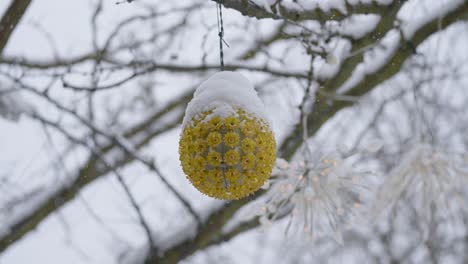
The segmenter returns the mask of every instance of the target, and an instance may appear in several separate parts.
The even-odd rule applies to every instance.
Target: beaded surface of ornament
[[[269,177],[276,159],[276,144],[273,134],[268,125],[264,121],[253,116],[240,109],[236,109],[235,114],[224,118],[213,115],[213,111],[207,111],[193,117],[190,123],[183,129],[179,144],[179,151],[182,168],[188,179],[199,191],[213,198],[228,200],[244,198],[260,188]]]

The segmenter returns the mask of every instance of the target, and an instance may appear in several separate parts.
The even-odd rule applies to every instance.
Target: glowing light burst
[[[402,156],[401,162],[391,171],[383,183],[379,192],[378,198],[373,209],[375,218],[382,213],[385,209],[390,208],[394,209],[398,212],[396,205],[411,206],[415,209],[419,218],[418,222],[423,231],[423,236],[427,237],[429,230],[429,225],[435,212],[441,217],[454,216],[458,210],[465,210],[466,192],[464,189],[468,182],[468,160],[466,155],[448,152],[424,143],[418,143]]]
[[[332,154],[309,159],[296,161],[289,163],[283,160],[279,160],[273,174],[275,178],[271,182],[259,212],[261,224],[268,225],[274,220],[283,217],[289,217],[285,231],[288,237],[298,236],[309,240],[313,240],[330,235],[338,242],[342,243],[342,230],[351,227],[353,221],[359,219],[367,205],[364,201],[372,194],[371,189],[364,182],[364,176],[368,172],[360,172],[350,165],[337,154]]]

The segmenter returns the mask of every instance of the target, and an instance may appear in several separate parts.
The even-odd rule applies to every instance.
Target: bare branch
[[[68,185],[51,194],[49,198],[46,200],[22,220],[17,223],[10,228],[10,232],[0,239],[0,252],[7,248],[41,223],[44,219],[69,201],[73,200],[80,190],[101,176],[111,172],[109,168],[101,166],[94,155],[91,156],[78,172],[76,178]],[[136,125],[122,135],[128,139],[139,138],[135,141],[135,148],[140,148],[149,142],[150,140],[164,132],[176,126],[181,122],[186,104],[191,97],[191,91],[170,103],[155,113],[139,124]],[[125,154],[114,161],[113,168],[120,167],[134,160],[132,157]],[[107,145],[102,147],[97,151],[104,155],[116,149],[115,142],[111,142]]]
[[[0,58],[2,53],[10,38],[13,32],[26,11],[32,0],[13,0],[6,12],[0,21]]]

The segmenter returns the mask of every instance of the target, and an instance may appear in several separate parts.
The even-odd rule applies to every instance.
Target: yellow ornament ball
[[[268,179],[276,160],[276,142],[269,124],[264,117],[264,112],[261,112],[263,106],[252,86],[239,74],[231,72],[220,72],[200,86],[203,93],[197,90],[193,102],[188,107],[179,144],[179,151],[182,168],[188,179],[199,191],[211,197],[226,200],[240,199],[249,195],[258,190]]]
[[[249,115],[241,109],[236,109],[236,114],[225,118],[218,118],[213,122],[204,120],[212,113],[208,111],[198,115],[192,120],[192,124],[184,129],[181,136],[179,146],[180,159],[183,170],[192,184],[201,192],[218,199],[238,199],[247,196],[260,188],[268,178],[276,160],[276,144],[273,134],[265,122]],[[200,133],[205,130],[209,133]]]

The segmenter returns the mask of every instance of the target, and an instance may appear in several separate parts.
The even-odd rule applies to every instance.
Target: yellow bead
[[[222,139],[221,134],[217,132],[213,132],[209,133],[207,140],[208,145],[214,147],[215,147],[221,143]]]
[[[241,125],[241,130],[242,134],[246,137],[251,137],[255,135],[255,128],[251,121],[248,121]]]
[[[255,166],[256,158],[254,154],[250,153],[249,153],[245,155],[244,156],[242,159],[242,167],[245,171],[246,170],[253,168]]]
[[[238,145],[239,143],[239,135],[237,133],[233,132],[228,132],[224,137],[223,141],[225,145],[226,145],[232,148]]]
[[[212,130],[216,131],[220,129],[223,123],[220,117],[216,116],[209,120],[208,126],[210,130]]]
[[[203,170],[205,168],[206,164],[206,162],[204,158],[200,156],[196,156],[194,159],[194,163],[191,165],[195,168],[193,169],[199,170]]]
[[[198,154],[203,154],[201,153],[205,152],[207,145],[206,147],[206,143],[205,140],[201,139],[197,139],[199,140],[196,140],[194,144],[195,152]]]
[[[259,152],[256,156],[259,163],[264,163],[266,162],[268,158],[268,154],[266,152],[260,151],[262,152]]]
[[[240,176],[240,172],[235,169],[229,169],[225,174],[226,179],[232,184],[238,180]]]
[[[207,175],[208,180],[212,183],[215,184],[221,184],[222,180],[222,172],[218,170],[210,170]]]
[[[263,177],[268,174],[272,172],[270,170],[270,172],[267,170],[268,169],[262,166],[258,166],[255,170],[255,173],[258,175],[256,176]]]
[[[195,147],[193,143],[194,142],[189,142],[191,143],[187,144],[187,152],[193,154],[191,153],[195,153]]]
[[[242,140],[241,148],[244,153],[249,153],[254,151],[256,147],[256,145],[255,141],[249,138],[246,138]]]
[[[235,150],[230,150],[228,151],[227,151],[224,157],[224,160],[227,165],[232,166],[236,165],[239,162],[240,158],[240,153]]]
[[[219,166],[221,163],[221,154],[215,151],[211,151],[208,153],[207,160],[208,158],[208,163],[213,166]]]
[[[238,128],[239,126],[239,120],[238,118],[234,116],[230,116],[224,120],[224,123],[227,129],[232,130],[234,130]]]
[[[193,131],[192,138],[195,137],[204,137],[208,132],[207,126],[206,125],[201,123],[201,124],[198,125],[194,127]]]
[[[268,146],[267,137],[263,134],[259,134],[256,138],[255,140],[258,147],[263,149],[267,147]]]
[[[188,141],[192,141],[192,138],[194,134],[193,130],[194,129],[190,127],[189,129],[188,127],[182,136],[182,139],[184,139]]]

